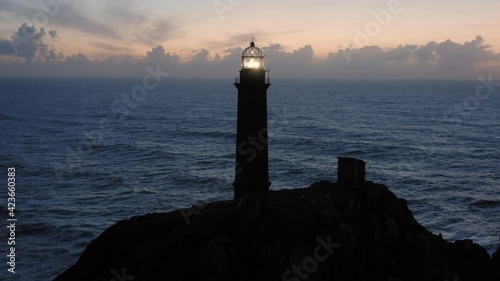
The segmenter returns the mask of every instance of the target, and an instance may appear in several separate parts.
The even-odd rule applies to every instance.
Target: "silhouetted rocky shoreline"
[[[267,214],[259,214],[258,202],[251,197],[241,201],[238,207],[232,201],[216,202],[186,210],[143,215],[119,222],[109,228],[88,245],[76,264],[57,277],[56,281],[84,281],[203,280],[371,280],[413,280],[417,281],[432,280],[444,281],[465,280],[500,280],[500,248],[491,258],[485,249],[469,240],[462,240],[451,243],[428,231],[415,220],[404,199],[397,198],[386,186],[369,182],[354,187],[323,181],[301,189],[270,191]]]

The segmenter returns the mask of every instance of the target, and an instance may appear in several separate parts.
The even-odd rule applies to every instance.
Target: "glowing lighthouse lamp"
[[[260,213],[265,213],[267,208],[269,188],[270,187],[268,167],[268,143],[267,120],[267,90],[270,85],[269,81],[266,77],[264,67],[264,56],[261,50],[255,46],[253,40],[243,52],[241,58],[241,67],[239,80],[237,78],[234,84],[238,90],[237,136],[236,149],[236,163],[234,187],[234,200],[238,204],[249,198],[257,199],[259,207]]]
[[[264,61],[263,59],[264,57],[261,50],[259,48],[255,47],[255,43],[252,41],[249,47],[244,50],[242,56],[242,69],[263,69],[264,67]]]

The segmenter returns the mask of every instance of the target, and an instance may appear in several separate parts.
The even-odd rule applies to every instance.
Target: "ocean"
[[[142,79],[104,79],[0,79],[0,178],[3,190],[0,194],[0,250],[0,280],[50,280],[75,263],[88,243],[117,221],[152,212],[166,212],[208,202],[231,199],[235,159],[237,92],[231,79],[165,79],[153,90],[130,92],[142,83]],[[500,223],[500,106],[499,89],[475,93],[481,81],[393,80],[298,80],[274,79],[268,93],[269,153],[271,189],[302,188],[320,180],[337,181],[337,156],[360,158],[367,162],[367,180],[385,184],[398,196],[406,199],[417,220],[435,234],[441,233],[448,240],[471,238],[492,253],[499,247]],[[10,166],[16,169],[16,275],[8,273],[7,173]]]

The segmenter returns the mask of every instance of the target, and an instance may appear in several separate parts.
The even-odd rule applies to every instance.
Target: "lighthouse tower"
[[[261,50],[254,45],[256,44],[252,41],[249,46],[243,51],[241,59],[241,67],[239,80],[237,77],[234,84],[238,90],[237,136],[236,149],[236,165],[234,187],[234,199],[237,204],[247,194],[255,196],[258,200],[261,211],[265,211],[268,201],[268,194],[270,186],[268,168],[268,142],[267,119],[267,89],[270,87],[269,78],[266,79],[266,70],[264,70],[264,56]]]

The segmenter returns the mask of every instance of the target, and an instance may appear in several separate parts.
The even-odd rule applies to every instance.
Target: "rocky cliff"
[[[500,281],[500,254],[498,250],[491,258],[483,248],[469,240],[448,242],[428,231],[415,220],[404,199],[397,198],[386,186],[369,182],[356,187],[326,182],[318,182],[307,188],[290,190],[271,191],[269,195],[269,205],[265,214],[259,211],[258,202],[248,198],[235,207],[231,201],[213,203],[184,210],[144,215],[116,223],[89,244],[76,264],[54,280],[136,281],[151,280],[286,280],[292,281],[309,280],[409,280],[422,281],[487,280]]]

